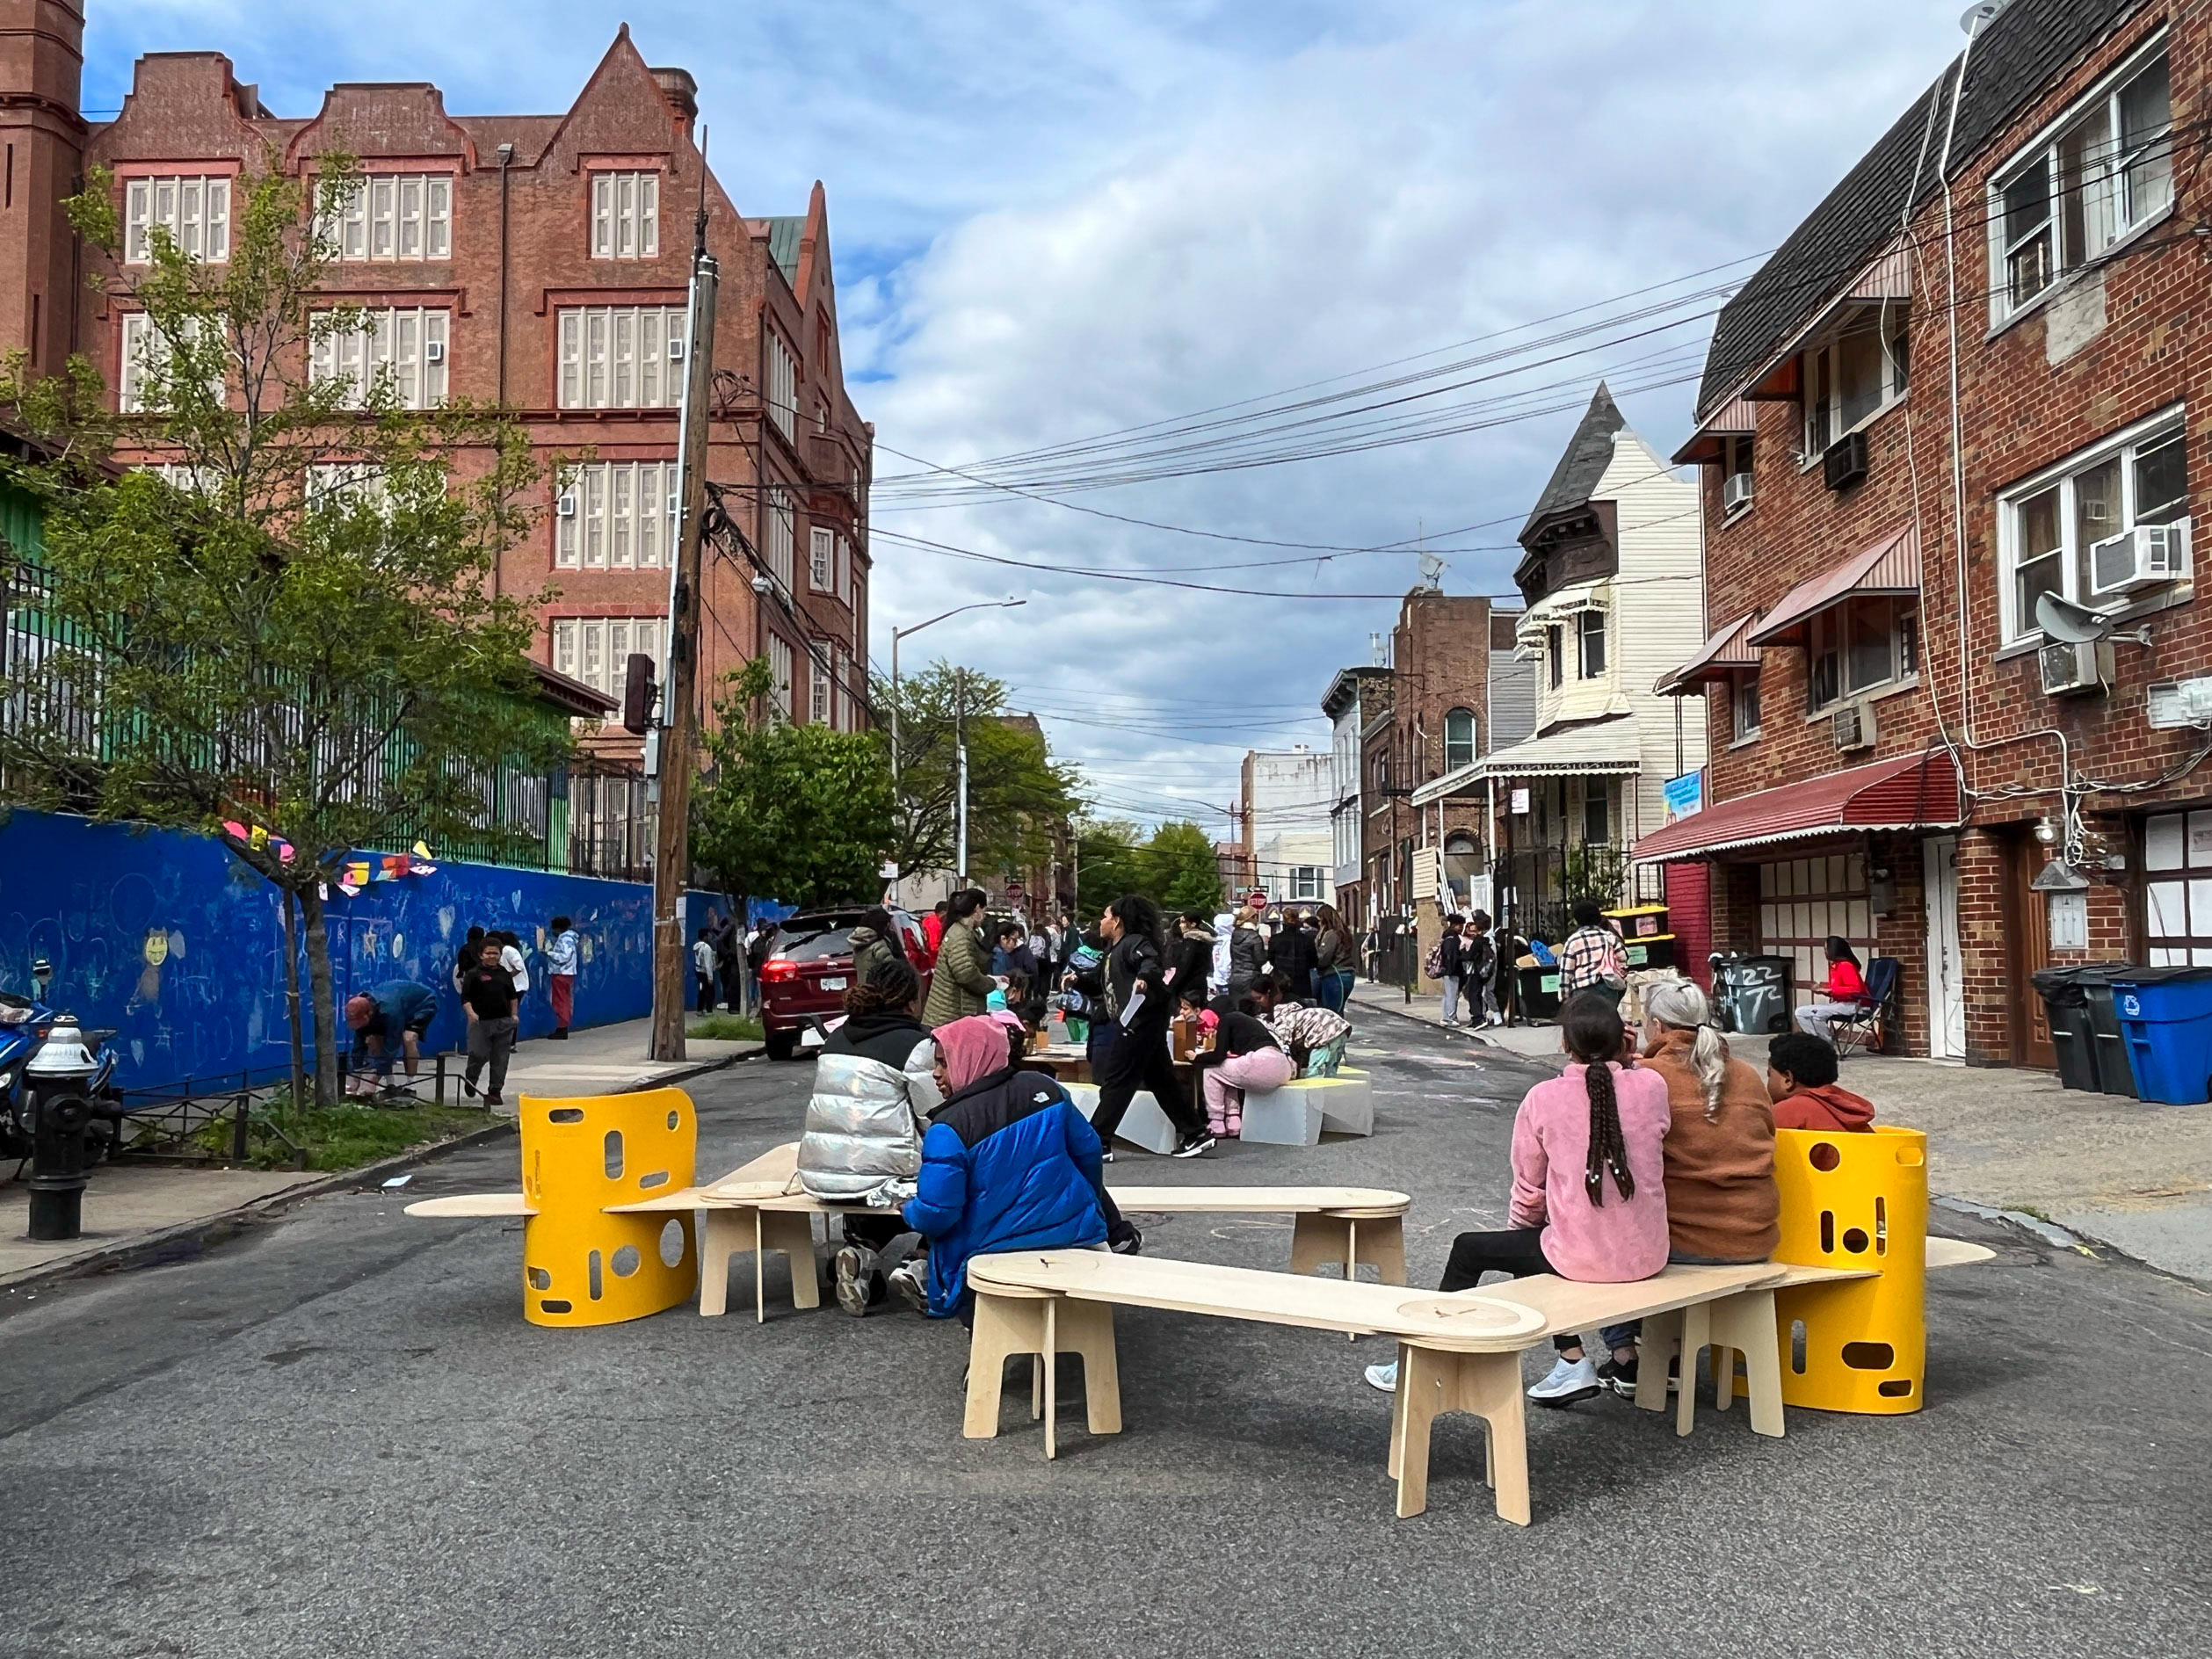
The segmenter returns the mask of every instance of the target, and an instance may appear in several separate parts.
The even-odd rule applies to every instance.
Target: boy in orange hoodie
[[[1802,1032],[1791,1032],[1773,1037],[1769,1048],[1767,1081],[1776,1128],[1855,1133],[1871,1128],[1875,1109],[1869,1101],[1838,1085],[1838,1066],[1836,1050],[1825,1039]]]

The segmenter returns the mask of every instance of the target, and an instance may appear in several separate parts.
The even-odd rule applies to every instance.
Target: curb
[[[499,1119],[457,1136],[417,1147],[371,1164],[319,1175],[236,1206],[45,1264],[0,1279],[0,1295],[10,1296],[61,1281],[134,1270],[189,1259],[300,1202],[332,1192],[375,1185],[388,1178],[517,1131],[515,1119]],[[700,1062],[656,1078],[637,1080],[606,1092],[624,1093],[678,1084],[758,1056],[762,1048]]]

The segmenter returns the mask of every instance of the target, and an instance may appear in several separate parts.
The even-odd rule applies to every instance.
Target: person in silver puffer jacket
[[[859,1315],[886,1295],[887,1271],[895,1278],[916,1240],[901,1218],[898,1204],[913,1195],[929,1114],[944,1102],[933,1076],[937,1042],[914,1012],[921,994],[918,977],[906,961],[881,960],[846,994],[847,1017],[820,1050],[798,1156],[799,1181],[809,1194],[826,1201],[871,1206],[869,1212],[844,1216],[845,1245],[835,1256],[839,1306]]]

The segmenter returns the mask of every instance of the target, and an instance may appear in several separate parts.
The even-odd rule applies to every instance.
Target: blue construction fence
[[[32,962],[43,956],[54,969],[47,1001],[93,1026],[115,1030],[120,1085],[138,1096],[283,1075],[290,1055],[279,895],[217,843],[199,837],[18,809],[0,822],[0,989],[33,995]],[[436,990],[440,1007],[425,1047],[432,1052],[462,1046],[466,1023],[450,977],[456,953],[470,925],[516,932],[533,974],[521,1014],[523,1038],[544,1036],[554,1025],[541,956],[552,917],[566,914],[583,938],[572,1025],[580,1029],[649,1015],[652,895],[649,885],[516,868],[439,861],[433,873],[371,883],[349,898],[333,888],[326,913],[337,1001],[393,979],[412,979]],[[729,902],[722,895],[693,891],[685,897],[685,938]],[[774,916],[789,910],[767,902],[747,909]],[[299,975],[303,998],[309,988],[303,949]]]

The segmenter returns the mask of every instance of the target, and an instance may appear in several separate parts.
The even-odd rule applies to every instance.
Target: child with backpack
[[[1561,1076],[1538,1083],[1526,1096],[1516,1115],[1511,1156],[1513,1176],[1507,1230],[1462,1234],[1454,1241],[1439,1289],[1446,1293],[1474,1289],[1488,1271],[1512,1277],[1547,1273],[1583,1282],[1626,1283],[1650,1278],[1666,1267],[1670,1249],[1662,1144],[1672,1122],[1667,1082],[1656,1072],[1621,1065],[1624,1028],[1616,1007],[1603,995],[1585,993],[1560,1011],[1563,1048],[1570,1061]],[[1527,1392],[1541,1405],[1563,1406],[1599,1393],[1604,1385],[1578,1335],[1554,1337],[1559,1358],[1549,1374]],[[1386,1393],[1396,1390],[1396,1362],[1367,1368],[1367,1381]]]

